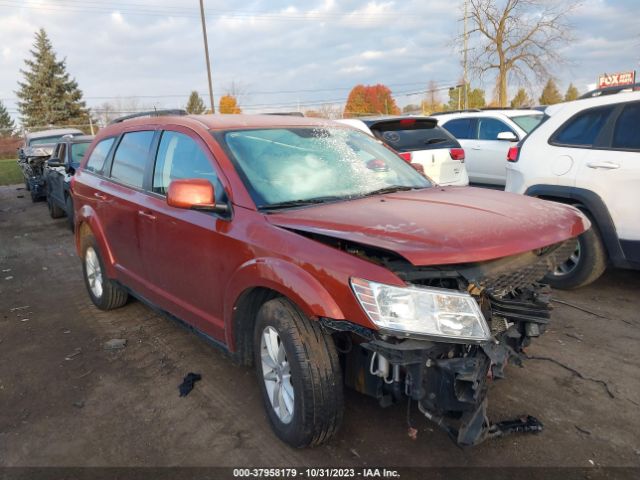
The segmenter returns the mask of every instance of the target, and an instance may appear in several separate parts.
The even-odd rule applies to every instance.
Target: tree
[[[2,101],[0,101],[0,136],[8,136],[12,135],[15,129],[15,124],[5,107]]]
[[[392,96],[391,91],[388,87],[382,84],[374,85],[357,85],[351,91],[348,97],[344,112],[344,117],[355,117],[370,114],[400,114],[400,110]]]
[[[484,90],[478,88],[472,89],[470,84],[467,84],[467,89],[468,93],[467,97],[468,101],[468,108],[480,108],[485,107],[486,103]],[[451,110],[455,110],[462,108],[463,102],[462,97],[464,94],[464,87],[449,88],[449,99],[448,108]]]
[[[428,86],[425,99],[421,103],[421,109],[423,114],[428,114],[440,111],[442,110],[442,103],[440,97],[438,93],[438,87],[435,81],[429,80]]]
[[[520,88],[514,97],[511,102],[511,107],[516,108],[530,107],[532,103],[527,93],[524,88]]]
[[[219,114],[240,114],[242,111],[238,104],[236,97],[230,94],[225,94],[220,98],[218,110]]]
[[[561,93],[559,91],[555,82],[552,78],[549,78],[543,90],[539,101],[541,105],[552,105],[563,101]]]
[[[497,71],[497,88],[500,107],[507,106],[508,80],[512,76],[525,83],[532,73],[539,80],[549,76],[549,67],[564,60],[559,52],[570,38],[570,28],[565,20],[569,12],[575,8],[576,2],[564,2],[560,0],[470,0],[470,19],[473,25],[469,33],[478,33],[482,39],[481,46],[471,50],[471,63],[475,71],[481,74],[490,71]]]
[[[190,114],[202,114],[206,111],[206,107],[203,100],[199,95],[197,91],[192,91],[188,100],[185,110]]]
[[[570,84],[566,92],[564,97],[564,101],[572,101],[578,99],[579,95],[580,95],[576,87],[571,83]]]
[[[20,71],[24,77],[24,82],[18,82],[20,88],[16,93],[19,100],[18,105],[22,124],[27,128],[31,127],[49,125],[87,125],[89,121],[89,112],[83,99],[83,95],[76,81],[66,72],[66,60],[57,60],[53,47],[44,29],[40,29],[35,35],[35,42],[31,51],[32,58],[25,60],[26,69]]]

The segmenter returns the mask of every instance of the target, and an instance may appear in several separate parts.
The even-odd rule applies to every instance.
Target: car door
[[[506,172],[507,154],[510,147],[519,139],[515,131],[504,122],[498,119],[490,117],[477,117],[477,122],[476,139],[470,145],[470,154],[474,157],[475,163],[474,167],[476,176],[479,182],[496,185],[505,185],[506,179]],[[515,141],[503,140],[498,139],[498,135],[504,132],[510,132],[515,136]]]
[[[127,131],[121,136],[109,163],[105,168],[109,178],[101,180],[95,184],[93,195],[96,201],[96,209],[106,238],[110,248],[119,280],[144,295],[148,288],[149,280],[144,271],[138,228],[139,218],[138,212],[144,197],[143,184],[146,169],[152,158],[151,152],[156,133],[154,130]]]
[[[214,186],[218,203],[226,202],[226,195],[218,177],[216,161],[206,145],[196,134],[181,126],[174,129],[163,131],[160,138],[153,171],[150,175],[146,199],[137,212],[140,229],[141,253],[147,273],[152,282],[150,298],[161,307],[218,340],[224,340],[223,301],[226,278],[232,273],[225,262],[230,256],[225,253],[228,244],[224,232],[228,230],[230,222],[228,217],[209,212],[181,209],[169,206],[165,200],[170,182],[177,179],[199,178],[209,180]]]
[[[574,129],[588,130],[581,118],[601,118],[607,116],[607,122],[601,121],[603,125],[593,147],[586,149],[577,157],[578,165],[576,181],[576,187],[591,190],[603,199],[611,216],[619,238],[624,241],[640,241],[640,216],[637,211],[640,200],[640,136],[637,129],[640,124],[640,102],[630,102],[625,104],[613,105],[585,112],[583,116],[579,116],[573,121]],[[640,263],[640,258],[634,259]]]
[[[63,183],[66,174],[64,166],[56,167],[45,166],[46,172],[47,193],[57,205],[64,205]],[[53,151],[51,158],[55,159],[64,164],[66,158],[67,148],[66,143],[59,143]]]

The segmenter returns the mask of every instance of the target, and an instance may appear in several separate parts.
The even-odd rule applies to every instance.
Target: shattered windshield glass
[[[223,134],[222,138],[256,205],[260,208],[280,205],[284,207],[300,204],[347,199],[379,193],[429,187],[431,183],[403,160],[370,136],[356,130],[328,127],[296,127],[230,131]]]

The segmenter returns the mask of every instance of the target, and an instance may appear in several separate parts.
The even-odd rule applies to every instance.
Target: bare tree
[[[539,80],[550,76],[549,68],[553,65],[564,62],[559,50],[571,39],[571,29],[566,20],[568,13],[575,8],[577,2],[567,2],[560,0],[470,0],[469,17],[473,26],[469,33],[478,33],[482,40],[481,45],[471,51],[471,62],[474,70],[481,75],[489,71],[497,71],[496,81],[499,105],[503,107],[507,105],[508,78],[513,77],[522,83],[528,84],[528,77],[532,74]]]

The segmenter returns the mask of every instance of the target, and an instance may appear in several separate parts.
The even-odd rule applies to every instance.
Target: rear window
[[[640,102],[630,104],[624,107],[622,112],[616,122],[613,137],[613,148],[629,150],[640,150],[640,136],[638,130],[640,123]]]
[[[528,134],[534,129],[542,122],[544,115],[540,114],[535,114],[531,115],[526,115],[514,116],[508,117]]]
[[[442,126],[457,139],[473,139],[475,136],[472,130],[473,119],[468,118],[460,118],[462,119],[457,119],[447,122]]]
[[[431,121],[415,121],[412,123],[409,121],[396,121],[371,125],[370,128],[375,136],[395,150],[399,152],[446,148],[455,148],[461,146],[448,132]]]
[[[583,147],[592,147],[614,108],[613,104],[608,106],[590,109],[582,112],[569,119],[556,133],[553,137],[550,143],[554,145],[559,145]]]

